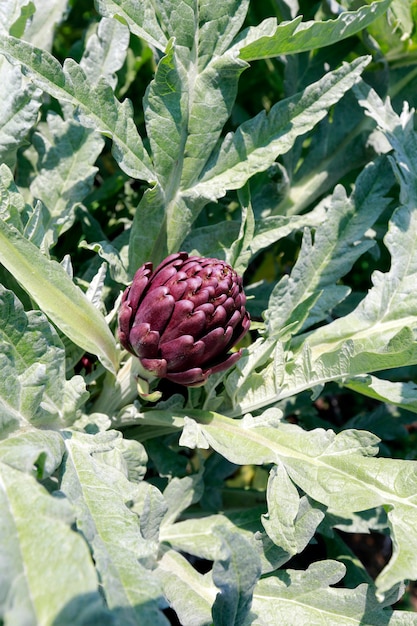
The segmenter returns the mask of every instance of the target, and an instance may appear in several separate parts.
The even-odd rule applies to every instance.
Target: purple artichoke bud
[[[240,358],[241,351],[229,353],[230,349],[245,335],[250,325],[250,317],[245,308],[246,298],[242,286],[242,280],[229,264],[217,259],[189,256],[185,251],[168,256],[153,272],[152,263],[146,263],[138,269],[131,285],[124,292],[119,313],[119,339],[124,348],[138,357],[143,367],[156,376],[189,386],[203,385],[210,374],[227,369]]]

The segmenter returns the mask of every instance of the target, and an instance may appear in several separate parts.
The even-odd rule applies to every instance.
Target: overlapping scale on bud
[[[139,358],[143,368],[158,377],[167,379],[188,386],[202,385],[210,374],[227,369],[240,358],[241,351],[230,352],[231,348],[249,331],[250,317],[245,307],[246,301],[241,279],[230,265],[219,259],[190,256],[184,251],[167,257],[154,271],[151,263],[146,263],[138,269],[131,284],[124,292],[119,312],[119,339],[124,348]]]

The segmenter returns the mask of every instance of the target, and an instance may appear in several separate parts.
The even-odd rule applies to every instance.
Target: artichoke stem
[[[115,379],[112,374],[107,374],[101,393],[95,402],[92,408],[92,412],[103,413],[113,417],[125,406],[132,403],[140,396],[148,400],[153,400],[145,391],[149,389],[149,385],[155,378],[150,373],[144,370],[139,360],[132,355],[119,370]]]

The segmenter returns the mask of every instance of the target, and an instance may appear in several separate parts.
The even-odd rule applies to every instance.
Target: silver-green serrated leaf
[[[19,23],[22,19],[22,13],[24,16],[25,10],[25,5],[27,6],[29,3],[25,0],[4,0],[0,5],[0,26],[1,30],[7,33],[12,29],[14,24]],[[32,7],[28,12],[33,14],[33,3],[31,3]]]
[[[232,54],[226,53],[220,57],[214,57],[206,66],[203,71],[199,72],[190,86],[192,90],[193,98],[189,106],[187,136],[184,148],[184,161],[181,182],[182,189],[186,190],[195,185],[207,166],[211,152],[215,147],[224,125],[229,117],[236,97],[238,81],[241,74],[247,65]]]
[[[193,227],[189,234],[185,239],[182,245],[183,248],[193,254],[197,254],[200,256],[211,256],[227,260],[227,256],[233,243],[238,239],[240,230],[240,224],[236,221],[223,221],[211,225],[199,227]]]
[[[417,386],[414,382],[410,381],[403,382],[399,381],[394,382],[380,379],[375,376],[368,375],[366,376],[357,376],[346,382],[344,386],[352,390],[382,402],[390,403],[409,411],[417,413]]]
[[[382,506],[388,511],[388,519],[394,541],[393,556],[376,580],[379,591],[385,592],[405,578],[414,579],[417,575],[417,556],[414,548],[417,543],[417,532],[413,524],[417,511],[417,462],[385,458],[374,458],[379,440],[376,436],[365,431],[346,430],[336,435],[333,431],[320,429],[305,431],[298,426],[279,422],[271,428],[266,417],[246,415],[242,420],[231,419],[215,413],[194,410],[186,412],[176,410],[176,418],[183,416],[183,427],[189,433],[180,440],[191,446],[201,446],[202,440],[233,463],[248,464],[282,463],[292,481],[310,497],[328,507],[331,512],[341,516]],[[151,411],[143,416],[144,423],[170,423],[170,417],[163,412]]]
[[[292,54],[319,48],[336,43],[361,31],[386,12],[392,0],[378,0],[353,11],[341,12],[335,20],[317,21],[311,21],[303,22],[301,15],[290,22],[283,22],[277,25],[276,20],[269,18],[258,26],[250,28],[235,45],[240,51],[241,58],[248,61],[265,58],[269,58],[284,54]]]
[[[0,615],[6,624],[39,624],[50,626],[58,623],[63,626],[94,621],[103,625],[111,623],[98,589],[98,580],[88,547],[83,538],[70,528],[74,518],[68,501],[53,497],[31,476],[0,461],[0,549],[2,556],[0,563]]]
[[[147,89],[144,102],[144,112],[155,169],[160,183],[164,188],[165,193],[169,198],[170,192],[167,188],[169,182],[173,186],[177,181],[169,180],[171,176],[180,175],[181,169],[180,156],[182,152],[187,130],[183,123],[187,118],[188,96],[188,79],[186,71],[181,65],[175,51],[174,45],[172,41],[167,46],[166,53],[159,63],[154,77]]]
[[[221,56],[228,48],[233,39],[238,33],[244,21],[249,5],[249,0],[227,0],[220,2],[213,2],[210,0],[198,0],[198,7],[199,29],[198,37],[199,61],[199,68],[206,66],[209,60],[216,56]]]
[[[268,536],[274,544],[280,548],[284,554],[279,561],[280,565],[302,551],[312,538],[318,525],[322,520],[324,516],[323,512],[308,505],[300,496],[294,484],[289,478],[287,472],[281,463],[272,468],[270,472],[267,489],[268,513],[262,516],[262,523]]]
[[[15,183],[12,172],[6,164],[2,163],[0,166],[0,219],[13,226],[22,233],[24,229],[23,222],[25,213],[28,207],[25,204],[24,200]]]
[[[72,281],[61,265],[55,261],[46,258],[35,245],[26,239],[14,228],[0,220],[0,262],[6,267],[25,289],[54,324],[75,343],[91,353],[96,354],[107,368],[114,372],[117,367],[117,355],[116,342],[102,314],[91,304],[83,293]]]
[[[261,534],[262,526],[260,519],[265,510],[265,506],[256,506],[246,509],[191,518],[161,527],[160,540],[178,551],[183,551],[204,559],[214,561],[219,555],[221,548],[221,534],[214,531],[219,528],[227,528],[230,532],[242,534],[248,541],[252,541],[254,532]],[[266,570],[265,560],[263,559],[262,566]],[[257,552],[262,557],[261,550]]]
[[[159,561],[156,575],[161,580],[165,594],[182,623],[188,626],[207,626],[212,623],[211,610],[218,590],[213,584],[211,572],[203,575],[197,572],[187,560],[179,552],[172,550],[167,550]]]
[[[270,384],[265,388],[250,375],[258,370],[255,352],[250,348],[225,381],[234,406],[232,413],[253,410],[307,389],[319,389],[332,380],[349,382],[353,376],[361,376],[374,372],[395,367],[414,365],[417,361],[416,318],[412,311],[417,305],[415,301],[415,284],[417,268],[417,259],[415,243],[417,235],[417,214],[415,209],[417,198],[414,181],[416,177],[417,149],[416,134],[412,127],[413,118],[406,108],[400,116],[396,115],[388,100],[385,104],[364,82],[354,89],[360,101],[377,123],[394,149],[390,161],[399,182],[401,191],[400,199],[404,204],[394,211],[384,241],[392,259],[390,270],[384,273],[377,271],[371,276],[373,285],[366,296],[351,313],[313,331],[306,337],[296,338],[284,368],[280,368],[280,387]],[[263,379],[274,376],[277,365],[270,361],[262,371]]]
[[[158,262],[167,254],[179,249],[201,209],[208,201],[220,198],[230,189],[240,188],[252,175],[269,167],[279,154],[285,153],[299,136],[310,130],[359,78],[369,59],[363,58],[330,73],[302,93],[275,105],[267,116],[263,113],[239,127],[235,134],[226,138],[219,147],[215,148],[236,96],[237,79],[246,65],[228,51],[218,57],[213,57],[202,70],[187,47],[175,46],[170,42],[147,92],[146,123],[160,183],[145,193],[139,206],[131,229],[129,272],[132,276],[139,265],[148,260]],[[151,217],[145,237],[142,225],[142,214]]]
[[[205,169],[199,182],[184,193],[193,197],[197,194],[205,196],[209,199],[219,198],[229,189],[238,189],[255,173],[266,170],[275,160],[279,154],[283,154],[289,150],[298,136],[302,135],[315,126],[326,114],[329,108],[334,104],[358,81],[363,70],[370,61],[369,57],[361,57],[349,64],[345,63],[338,69],[328,73],[317,82],[309,86],[301,93],[286,99],[274,105],[268,113],[263,112],[240,126],[234,134],[227,135],[220,147],[211,158]]]
[[[298,322],[296,326],[291,327],[291,334],[304,327],[310,326],[322,321],[329,311],[349,293],[349,288],[335,284],[349,272],[355,261],[375,243],[366,234],[390,202],[385,196],[391,186],[390,169],[386,160],[380,160],[364,169],[356,180],[354,193],[348,198],[345,190],[341,185],[337,186],[331,197],[324,201],[327,213],[323,223],[316,228],[313,242],[309,232],[305,232],[299,256],[289,276],[284,276],[274,287],[266,314],[268,333],[280,332],[286,325]],[[315,297],[315,303],[309,302],[303,314],[300,307],[311,297]]]
[[[76,390],[77,380],[65,381],[65,356],[62,344],[55,330],[40,311],[25,312],[21,304],[13,293],[0,286],[0,329],[2,373],[0,380],[0,437],[7,435],[8,431],[30,423],[36,426],[63,426],[67,420],[76,418],[65,404],[68,390],[73,389],[75,402],[85,400],[85,383],[80,379],[81,387]]]
[[[151,0],[145,0],[139,3],[134,0],[96,0],[96,6],[101,15],[108,17],[114,17],[127,24],[131,32],[144,40],[150,45],[164,52],[167,42],[167,38],[161,27],[158,13],[155,9],[155,3]]]
[[[63,439],[60,433],[51,430],[45,431],[37,429],[32,431],[28,430],[21,430],[0,442],[0,458],[3,463],[23,472],[31,473],[41,481],[53,474],[61,463],[65,449]]]
[[[239,533],[234,533],[227,528],[220,527],[214,532],[221,537],[221,549],[218,557],[213,564],[212,573],[213,582],[220,590],[216,597],[212,610],[213,622],[219,626],[225,626],[243,624],[249,612],[252,602],[252,596],[254,588],[261,574],[261,563],[255,547]]]
[[[252,207],[250,195],[249,186],[247,185],[239,191],[238,196],[241,206],[241,225],[238,235],[231,245],[229,250],[226,251],[226,261],[231,264],[239,275],[242,275],[244,271],[247,267],[251,258],[251,254],[250,250],[254,235],[256,224],[255,216]]]
[[[42,0],[31,0],[35,7],[35,11],[30,20],[26,21],[23,39],[45,50],[51,50],[57,27],[63,20],[68,10],[68,0],[55,0],[51,3],[46,3]]]
[[[23,77],[19,69],[9,63],[3,56],[0,60],[0,83],[2,87],[2,105],[0,111],[0,162],[7,164],[10,168],[14,168],[16,161],[16,152],[24,142],[26,136],[36,121],[41,103],[41,91]]]
[[[168,253],[179,249],[193,222],[208,199],[198,197],[184,198],[182,192],[197,180],[211,153],[230,114],[236,94],[238,77],[246,65],[232,55],[226,54],[220,57],[214,57],[200,72],[197,62],[190,53],[170,42],[166,54],[159,63],[155,77],[148,87],[145,100],[145,116],[155,169],[160,183],[147,191],[137,209],[131,232],[130,247],[130,274],[134,272],[141,263],[150,259],[158,263]],[[144,234],[142,222],[143,213],[150,217],[149,227]]]
[[[332,114],[323,119],[310,135],[307,149],[299,140],[290,152],[282,159],[285,166],[285,183],[281,188],[281,195],[273,205],[272,215],[293,215],[301,213],[324,194],[332,192],[334,186],[344,178],[348,173],[357,171],[369,163],[369,148],[372,143],[371,133],[373,129],[372,121],[364,119],[363,113],[352,93],[348,92],[334,107]],[[302,66],[300,59],[297,68],[293,68],[294,78],[287,77],[287,82],[297,84],[297,75]],[[288,65],[288,73],[292,75],[291,68],[292,63]]]
[[[129,282],[128,275],[124,260],[119,250],[107,241],[103,240],[98,242],[90,243],[86,243],[84,240],[80,242],[79,247],[96,252],[98,256],[106,261],[101,267],[107,267],[108,266],[111,277],[117,282],[122,284],[126,284]]]
[[[350,314],[314,332],[308,339],[313,367],[319,356],[323,365],[327,353],[335,355],[343,350],[348,360],[346,364],[352,375],[360,374],[390,367],[415,363],[417,346],[414,336],[417,329],[415,317],[412,312],[415,302],[415,278],[417,271],[417,257],[415,243],[417,235],[417,216],[416,205],[417,195],[414,182],[417,174],[417,136],[412,127],[412,116],[405,110],[401,118],[396,115],[388,102],[384,104],[370,88],[362,84],[357,91],[364,105],[376,120],[394,148],[394,155],[391,162],[401,187],[401,200],[405,203],[393,213],[384,242],[392,257],[391,269],[385,273],[377,271],[372,275],[373,286],[357,308]]]
[[[37,174],[30,187],[30,191],[35,199],[42,201],[43,205],[48,209],[49,219],[42,222],[45,232],[51,230],[53,241],[61,234],[70,228],[74,221],[74,209],[85,197],[91,191],[97,170],[94,164],[104,145],[104,140],[100,135],[73,120],[63,121],[61,117],[53,113],[49,113],[47,117],[47,126],[39,127],[38,132],[34,135],[33,144],[38,153]]]
[[[96,32],[91,35],[87,41],[80,64],[89,80],[90,84],[96,84],[100,77],[105,77],[109,85],[114,89],[117,83],[117,79],[116,72],[121,69],[125,61],[127,50],[129,43],[129,31],[127,27],[116,20],[107,18],[103,18],[99,23]]]
[[[113,140],[113,154],[122,169],[132,177],[149,181],[154,179],[151,162],[144,148],[133,119],[132,104],[127,100],[121,103],[115,99],[113,91],[105,79],[101,79],[93,88],[80,65],[70,58],[66,59],[63,68],[51,54],[13,37],[3,36],[0,41],[0,54],[4,54],[12,63],[21,64],[24,71],[38,87],[53,96],[76,107],[77,115],[82,122],[96,129]]]
[[[255,588],[251,613],[243,626],[252,624],[254,618],[259,626],[280,626],[284,624],[309,624],[309,626],[320,626],[325,623],[340,626],[349,626],[367,624],[391,624],[392,610],[379,603],[372,589],[364,583],[353,589],[337,588],[333,586],[341,580],[345,572],[344,565],[335,561],[326,560],[311,564],[306,571],[298,570],[284,570],[259,581]]]
[[[181,478],[173,477],[164,491],[164,498],[167,504],[167,509],[162,524],[167,525],[172,524],[181,513],[192,504],[199,501],[204,491],[204,484],[202,478],[202,473],[192,475]]]
[[[268,338],[260,337],[246,349],[235,367],[226,377],[225,384],[228,395],[231,400],[234,414],[241,415],[249,410],[266,406],[272,403],[271,399],[280,396],[285,374],[285,364],[286,356],[282,342],[278,341],[273,337]]]
[[[316,229],[324,222],[326,215],[326,209],[321,202],[318,206],[302,216],[296,215],[292,216],[270,215],[254,221],[253,235],[249,237],[250,229],[244,237],[238,257],[235,260],[234,248],[238,242],[241,235],[236,236],[234,229],[232,232],[234,236],[229,246],[230,250],[226,249],[226,259],[232,263],[238,273],[242,273],[246,270],[248,261],[261,251],[271,245],[295,232],[304,228],[311,228]],[[235,222],[226,222],[221,225],[225,227],[231,224],[236,226]],[[197,234],[193,236],[197,239],[198,235],[198,229]],[[244,224],[245,230],[248,226]]]
[[[132,509],[138,497],[139,485],[130,480],[123,452],[120,448],[121,435],[113,430],[95,436],[68,432],[65,443],[67,451],[61,489],[74,505],[78,526],[90,545],[103,588],[107,604],[112,609],[117,609],[122,624],[140,626],[153,625],[167,626],[168,622],[159,610],[164,604],[159,585],[145,565],[153,555],[154,543],[147,542],[140,533],[139,516]],[[130,441],[131,446],[141,447],[139,443]]]

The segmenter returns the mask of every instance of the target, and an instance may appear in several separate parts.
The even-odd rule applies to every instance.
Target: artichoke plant
[[[152,263],[146,263],[137,270],[132,283],[124,292],[119,312],[119,339],[124,348],[138,357],[144,369],[157,377],[166,379],[188,386],[196,386],[204,384],[210,374],[227,369],[239,359],[242,351],[228,352],[245,335],[250,325],[250,317],[245,307],[246,301],[241,279],[229,264],[219,259],[190,256],[184,251],[169,256],[153,271]]]

